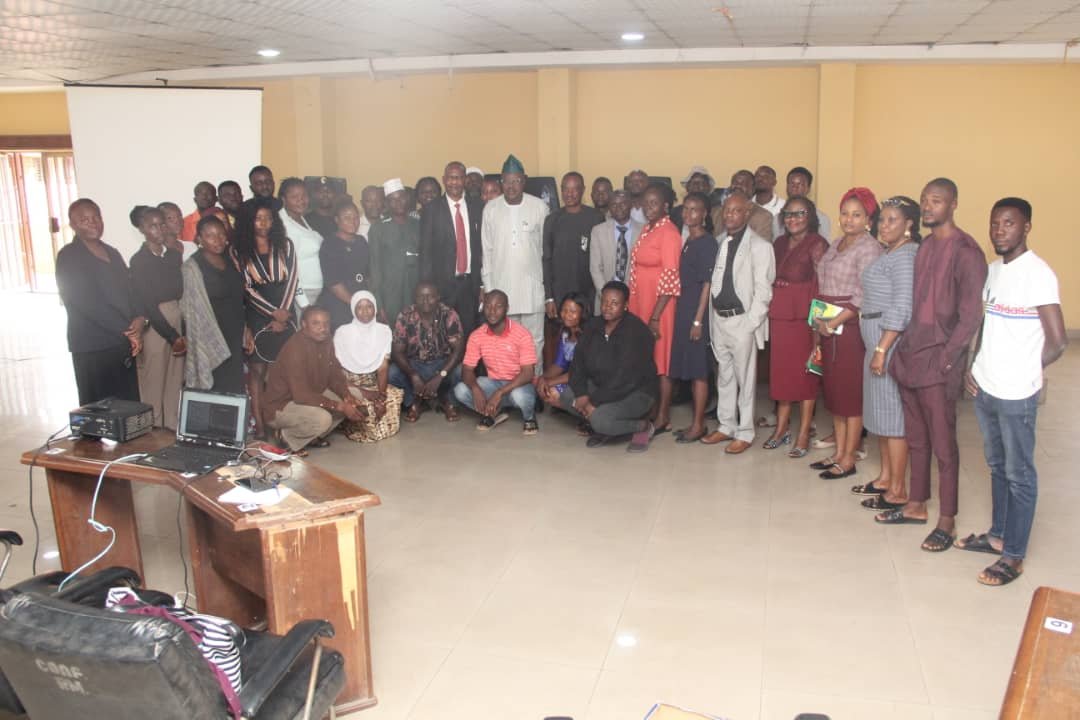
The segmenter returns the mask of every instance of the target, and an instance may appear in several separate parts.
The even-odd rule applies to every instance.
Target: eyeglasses
[[[792,211],[782,211],[781,216],[784,220],[792,218],[800,218],[808,216],[808,212],[805,208],[800,210]]]
[[[915,206],[915,203],[900,197],[892,197],[885,200],[880,204],[884,207],[896,207]]]

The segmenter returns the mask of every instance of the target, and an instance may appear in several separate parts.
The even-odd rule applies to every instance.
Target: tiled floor
[[[925,527],[879,527],[848,491],[851,481],[823,482],[801,462],[758,449],[728,458],[714,448],[678,446],[666,435],[643,456],[630,456],[617,447],[586,451],[565,418],[542,414],[540,436],[526,439],[512,422],[482,437],[466,421],[451,427],[434,414],[378,446],[355,446],[336,435],[333,447],[314,456],[323,466],[379,493],[384,504],[367,515],[370,605],[377,707],[353,716],[362,720],[538,720],[548,715],[567,715],[579,720],[637,720],[659,700],[738,720],[790,720],[799,712],[825,712],[835,720],[996,718],[1032,591],[1044,584],[1080,591],[1080,551],[1073,514],[1080,505],[1070,420],[1080,400],[1080,355],[1073,349],[1052,370],[1048,403],[1041,409],[1038,457],[1042,492],[1025,576],[1005,589],[985,589],[973,580],[989,557],[953,550],[934,556],[918,549]],[[0,331],[0,447],[0,522],[33,537],[27,509],[27,474],[16,458],[62,425],[74,400],[74,386],[63,338],[63,314],[51,298],[21,296],[6,303],[19,309]],[[137,494],[150,585],[169,591],[182,589],[174,494],[144,487]],[[961,532],[986,530],[989,509],[988,483],[971,404],[961,407]],[[33,480],[44,557],[55,545],[43,477]],[[23,548],[12,563],[9,580],[29,574],[31,551]],[[878,464],[873,451],[855,480],[870,480]],[[52,559],[39,562],[39,570],[57,566]]]

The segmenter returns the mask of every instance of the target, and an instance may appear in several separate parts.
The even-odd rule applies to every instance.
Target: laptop
[[[136,461],[136,464],[182,473],[204,474],[229,462],[237,460],[245,447],[246,427],[249,410],[249,398],[245,395],[183,389],[181,398],[176,442]]]

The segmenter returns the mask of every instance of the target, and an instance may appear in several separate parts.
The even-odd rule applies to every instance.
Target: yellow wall
[[[486,172],[498,172],[507,154],[513,152],[528,169],[537,166],[537,80],[534,72],[511,72],[413,76],[372,80],[366,76],[325,79],[335,101],[334,107],[323,109],[332,119],[337,153],[327,159],[326,173],[346,177],[352,190],[400,176],[407,186],[426,174],[441,178],[444,165],[453,159],[483,168]]]
[[[815,166],[817,142],[817,68],[748,69],[587,70],[577,72],[577,169],[589,180],[598,175],[607,175],[618,185],[629,170],[639,167],[656,176],[671,176],[677,183],[693,165],[705,165],[719,182],[725,185],[735,170],[769,164],[781,174],[794,165]],[[783,178],[778,189],[783,194]]]
[[[66,97],[63,91],[49,92],[0,93],[0,135],[65,135],[70,133]]]
[[[736,169],[770,163],[783,176],[793,165],[805,165],[816,173],[815,190],[824,209],[835,219],[838,197],[849,184],[868,185],[881,197],[904,192],[916,198],[926,180],[941,174],[955,179],[960,188],[959,223],[990,251],[986,230],[992,201],[1010,193],[1030,199],[1035,209],[1032,245],[1058,272],[1067,326],[1080,328],[1080,252],[1071,236],[1071,176],[1080,163],[1080,67],[1055,64],[943,66],[846,63],[798,68],[552,70],[431,74],[401,77],[308,77],[245,82],[263,87],[263,159],[279,177],[319,173],[346,176],[353,190],[399,175],[408,185],[424,174],[440,175],[445,162],[454,158],[496,173],[508,152],[518,155],[530,173],[556,175],[575,168],[590,180],[603,173],[617,182],[634,166],[679,180],[693,164],[703,164],[723,183]],[[0,94],[0,134],[53,134],[69,132],[63,93]]]
[[[959,186],[958,224],[982,244],[990,259],[994,257],[988,238],[989,211],[994,201],[1009,194],[1026,198],[1033,204],[1033,226],[1029,245],[1048,262],[1058,275],[1067,327],[1080,327],[1080,256],[1074,236],[1075,226],[1070,209],[1076,202],[1071,179],[1080,163],[1080,143],[1075,139],[1080,128],[1080,67],[1057,65],[991,66],[908,66],[860,65],[856,81],[855,179],[872,188],[880,197],[904,193],[917,199],[925,182],[937,176],[951,177]]]

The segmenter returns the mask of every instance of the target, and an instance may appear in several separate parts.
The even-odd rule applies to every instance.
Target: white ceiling
[[[1080,38],[1080,0],[713,0],[346,0],[0,0],[0,81],[95,81],[138,73],[212,67],[356,59],[562,51],[613,51],[630,47],[651,50],[699,48],[730,48],[1069,43]],[[254,52],[267,46],[282,51],[277,60],[261,60]],[[618,37],[625,31],[643,31],[645,40],[631,45]]]

